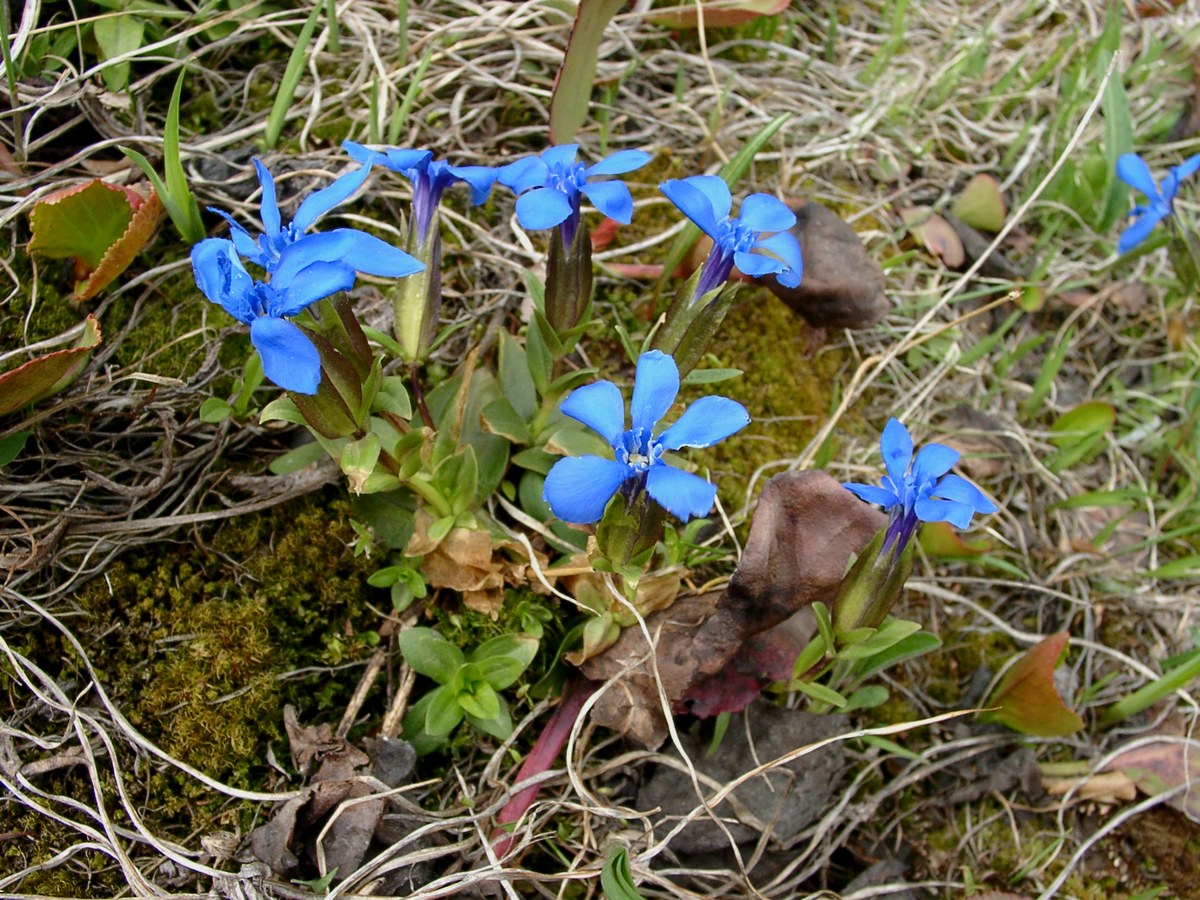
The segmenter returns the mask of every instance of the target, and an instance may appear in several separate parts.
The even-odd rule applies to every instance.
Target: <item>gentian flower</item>
[[[619,151],[589,167],[575,161],[579,145],[570,144],[550,147],[539,156],[525,158],[500,168],[498,180],[519,195],[516,204],[517,219],[524,228],[537,230],[560,226],[563,246],[571,247],[580,221],[581,195],[586,196],[601,213],[623,224],[630,224],[634,203],[627,187],[622,181],[595,181],[596,177],[624,174],[640,168],[652,159],[648,153],[636,150]]]
[[[723,397],[704,397],[692,404],[673,425],[655,435],[656,424],[674,403],[680,384],[678,369],[672,357],[655,349],[639,357],[630,409],[631,427],[626,430],[624,407],[620,391],[612,382],[602,381],[576,389],[562,402],[561,411],[599,433],[613,448],[615,460],[589,455],[558,460],[547,475],[543,496],[557,517],[578,524],[599,521],[611,497],[628,484],[636,490],[644,489],[655,502],[682,520],[707,514],[715,501],[716,487],[698,476],[672,467],[663,460],[664,452],[685,447],[709,447],[738,431],[751,420],[743,405]]]
[[[774,273],[779,284],[791,288],[799,286],[802,273],[802,258],[797,238],[788,231],[796,222],[795,214],[779,199],[764,193],[754,193],[743,200],[737,217],[731,217],[732,196],[725,180],[716,176],[699,175],[663,183],[659,188],[672,202],[713,240],[714,245],[705,263],[694,296],[698,299],[727,281],[735,263],[740,271],[753,278]]]
[[[1119,253],[1125,253],[1133,249],[1145,240],[1159,221],[1173,214],[1173,202],[1181,182],[1195,173],[1200,167],[1200,154],[1194,155],[1179,165],[1170,169],[1163,180],[1161,193],[1155,182],[1145,161],[1136,154],[1127,153],[1118,158],[1116,171],[1120,180],[1147,196],[1148,204],[1135,206],[1129,214],[1135,220],[1120,236],[1118,247]]]
[[[253,161],[262,187],[261,215],[264,231],[256,238],[224,211],[209,208],[230,223],[232,240],[239,254],[269,272],[275,271],[284,250],[304,238],[317,219],[344,201],[364,183],[370,171],[369,166],[363,166],[338,178],[330,185],[308,196],[301,204],[291,222],[283,224],[277,201],[273,177],[259,159]],[[308,260],[341,261],[358,272],[387,277],[401,277],[420,270],[421,265],[404,252],[377,238],[356,229],[342,228],[323,233],[325,241],[308,244]]]
[[[905,426],[894,418],[890,418],[881,436],[881,448],[888,474],[882,478],[881,486],[845,482],[843,486],[862,499],[881,505],[892,513],[883,547],[885,554],[893,545],[902,551],[919,523],[946,521],[961,529],[969,528],[974,513],[985,514],[995,512],[997,508],[971,481],[947,472],[959,461],[960,453],[947,446],[935,443],[926,444],[913,460],[913,443]]]
[[[435,160],[429,150],[390,148],[378,152],[347,139],[342,146],[351,157],[365,166],[382,165],[405,176],[412,183],[413,197],[413,216],[419,243],[424,244],[435,212],[445,189],[456,182],[466,182],[470,187],[472,205],[480,205],[485,201],[498,174],[495,168],[483,166],[453,166],[443,160]]]
[[[269,283],[256,281],[242,264],[233,241],[216,238],[205,239],[192,247],[191,258],[197,285],[209,300],[220,305],[232,316],[250,327],[251,340],[261,357],[265,374],[275,383],[286,390],[309,395],[316,393],[320,380],[320,359],[317,349],[302,330],[284,318],[298,314],[314,302],[351,287],[356,279],[355,269],[347,263],[310,258],[308,242],[325,235],[313,235],[284,247]]]

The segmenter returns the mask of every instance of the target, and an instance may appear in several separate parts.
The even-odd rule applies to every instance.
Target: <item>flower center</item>
[[[573,198],[580,192],[580,187],[586,183],[585,166],[581,163],[574,163],[551,171],[547,186]]]
[[[631,429],[623,434],[621,441],[621,445],[617,450],[618,460],[639,473],[646,471],[660,459],[663,453],[661,445],[653,439],[643,440],[641,433]]]

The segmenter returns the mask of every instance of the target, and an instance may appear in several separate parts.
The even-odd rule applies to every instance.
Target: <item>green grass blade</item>
[[[183,68],[180,72],[173,90],[164,130],[163,143],[163,163],[167,194],[179,211],[180,220],[172,219],[184,240],[190,243],[198,242],[205,237],[205,229],[197,203],[188,183],[181,161],[179,131],[180,105],[183,85],[187,70]]]
[[[309,44],[315,31],[318,17],[322,9],[322,4],[316,4],[301,30],[288,62],[268,120],[264,141],[265,149],[274,149],[282,132],[288,110],[291,105],[302,74]]]
[[[400,135],[410,113],[422,84],[425,73],[430,65],[436,45],[431,44],[419,63],[411,79],[407,90],[400,105],[393,114],[389,123],[388,132],[388,143],[394,145],[399,141]]]

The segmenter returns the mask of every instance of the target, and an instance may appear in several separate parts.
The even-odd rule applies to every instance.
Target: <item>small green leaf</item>
[[[56,351],[34,359],[16,368],[0,374],[0,416],[10,414],[25,406],[59,393],[71,384],[84,369],[94,347],[102,341],[98,321],[90,314],[85,322],[83,330],[74,347]]]
[[[859,709],[871,709],[879,706],[886,702],[889,696],[888,689],[881,685],[869,685],[855,690],[848,699],[843,712]]]
[[[498,377],[502,396],[508,399],[519,418],[524,422],[530,421],[538,411],[537,391],[532,377],[525,349],[514,336],[506,331],[501,331],[498,349]]]
[[[634,884],[628,861],[628,851],[624,847],[614,844],[609,849],[601,874],[601,885],[607,900],[645,900]]]
[[[982,173],[975,176],[966,184],[950,209],[951,214],[966,224],[978,230],[993,233],[999,232],[1003,227],[1006,215],[1006,207],[997,180],[991,175]]]
[[[694,369],[681,379],[681,385],[709,385],[737,378],[743,374],[743,370],[734,368],[713,368],[711,369]]]
[[[456,701],[466,714],[482,720],[492,720],[500,713],[499,697],[490,685],[483,681],[472,684],[468,689],[460,690],[456,696]]]
[[[269,464],[268,468],[271,473],[277,475],[286,475],[300,470],[314,463],[325,456],[325,448],[315,441],[303,444],[278,456]]]
[[[210,424],[218,424],[233,414],[233,407],[226,401],[217,397],[210,397],[203,402],[199,411],[199,417],[201,421]]]
[[[486,719],[471,715],[466,716],[469,722],[473,727],[502,740],[508,739],[512,732],[512,721],[508,706],[503,697],[497,696],[499,711],[494,717]]]
[[[275,421],[281,421],[301,425],[307,424],[305,419],[291,397],[283,395],[270,402],[261,411],[259,417],[260,424]]]
[[[358,439],[347,443],[342,450],[339,461],[342,471],[347,477],[350,491],[355,494],[361,494],[370,476],[374,473],[382,448],[379,436],[372,431]]]
[[[927,632],[918,631],[877,654],[859,661],[854,668],[855,674],[860,678],[864,678],[909,659],[921,656],[940,648],[943,642],[937,637]]]
[[[450,734],[464,718],[464,711],[459,704],[457,696],[450,686],[444,685],[434,691],[426,712],[424,728],[427,733],[434,737],[444,737]]]
[[[454,678],[459,669],[466,662],[462,652],[453,644],[433,629],[418,626],[409,628],[400,633],[398,641],[401,652],[408,664],[417,672],[432,678],[440,684],[447,684]]]
[[[1053,434],[1049,440],[1059,449],[1045,464],[1053,472],[1059,472],[1079,462],[1087,460],[1100,452],[1105,444],[1104,436],[1112,430],[1116,421],[1116,409],[1111,404],[1100,401],[1091,401],[1078,405],[1057,418],[1049,428]]]
[[[845,707],[849,701],[842,694],[820,683],[798,681],[794,682],[791,686],[815,700],[839,708]]]
[[[120,11],[96,19],[93,28],[93,34],[100,49],[101,58],[106,61],[140,49],[143,44],[146,23],[143,19],[126,11]],[[107,88],[111,91],[121,91],[127,86],[132,64],[127,60],[115,64],[106,66],[101,70]]]
[[[372,405],[372,412],[385,411],[391,413],[406,421],[412,417],[412,405],[408,391],[402,379],[398,376],[387,376],[382,379],[379,390],[375,396]]]
[[[20,454],[32,432],[28,431],[17,431],[0,439],[0,468],[11,462]]]
[[[481,414],[484,427],[489,433],[498,435],[515,444],[530,444],[533,440],[533,436],[528,426],[506,396],[500,396],[485,406]]]
[[[845,647],[837,653],[837,658],[851,661],[868,658],[891,648],[920,629],[919,623],[902,620],[888,619],[871,635],[864,640],[851,646]]]

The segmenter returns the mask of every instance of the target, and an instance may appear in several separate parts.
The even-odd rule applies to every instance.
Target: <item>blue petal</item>
[[[925,522],[937,522],[944,521],[949,522],[959,529],[969,528],[974,510],[970,505],[948,500],[941,500],[926,498],[918,498],[914,506],[914,510],[918,519]]]
[[[646,489],[651,498],[674,516],[686,522],[691,517],[705,516],[711,511],[716,497],[716,487],[704,479],[661,462],[651,466],[647,474]]]
[[[634,388],[630,408],[631,427],[637,440],[649,439],[655,425],[672,405],[679,390],[680,382],[678,368],[672,357],[657,349],[640,355],[637,365]]]
[[[725,182],[717,176],[695,176],[682,180],[669,180],[660,185],[660,189],[665,196],[703,231],[715,240],[719,238],[719,222],[727,217],[733,199]]]
[[[575,419],[598,433],[612,446],[616,446],[624,431],[624,405],[619,389],[611,381],[601,381],[575,389],[563,402],[560,407],[562,413]]]
[[[540,155],[540,159],[549,169],[557,171],[574,164],[578,151],[578,144],[551,146]]]
[[[272,285],[275,289],[275,297],[268,309],[270,316],[289,316],[296,315],[313,303],[340,291],[349,290],[354,284],[356,277],[355,270],[344,263],[331,261],[316,261],[305,267],[288,285],[278,286],[273,279]]]
[[[309,395],[316,394],[320,379],[320,361],[318,352],[307,336],[295,325],[283,319],[270,317],[261,317],[252,321],[250,332],[252,342],[262,358],[264,374],[276,384],[286,390]]]
[[[211,301],[220,305],[234,317],[245,324],[250,324],[254,317],[250,303],[254,281],[239,259],[233,242],[226,239],[208,238],[195,245],[190,252],[196,283],[203,294]]]
[[[635,474],[630,468],[616,461],[590,455],[559,459],[547,475],[543,492],[543,498],[556,516],[564,521],[579,524],[593,523],[600,519],[608,502],[624,482]]]
[[[383,164],[385,158],[383,153],[372,149],[348,139],[343,141],[342,145],[342,149],[355,161],[365,165]]]
[[[433,154],[428,150],[404,148],[388,148],[385,152],[385,160],[384,164],[387,168],[411,178],[413,170],[422,171],[426,170],[432,160]]]
[[[690,405],[675,423],[665,430],[659,437],[658,442],[667,450],[675,450],[685,446],[700,448],[711,446],[737,432],[750,422],[750,416],[744,406],[728,398],[717,396],[707,396],[699,399]]]
[[[403,277],[422,270],[424,265],[404,251],[380,239],[355,229],[343,228],[325,232],[306,235],[283,250],[273,276],[273,283],[279,291],[285,289],[303,268],[317,261],[340,261],[358,272],[385,277]]]
[[[624,174],[640,168],[649,162],[653,158],[650,154],[637,150],[623,150],[615,153],[586,169],[585,173],[588,178],[595,176]]]
[[[633,202],[628,187],[621,181],[609,181],[582,185],[580,190],[602,214],[622,224],[630,224],[633,212]]]
[[[339,177],[326,187],[308,196],[301,204],[292,221],[293,227],[301,231],[306,231],[320,217],[345,201],[365,182],[370,172],[370,165],[364,165]]]
[[[910,435],[904,425],[894,418],[890,418],[881,436],[881,450],[889,476],[896,485],[902,484],[912,459],[913,445]]]
[[[451,166],[448,170],[455,178],[468,184],[470,188],[472,205],[479,205],[485,202],[492,187],[498,176],[498,172],[494,167],[480,166]]]
[[[1200,170],[1200,154],[1196,154],[1186,160],[1178,166],[1170,170],[1176,177],[1177,183],[1185,180]]]
[[[948,474],[943,477],[931,493],[931,497],[935,499],[943,499],[968,504],[978,513],[985,514],[996,512],[997,507],[978,487],[968,480],[956,475]]]
[[[918,485],[939,478],[950,470],[957,462],[960,457],[960,453],[952,448],[936,443],[928,443],[917,454],[913,467],[913,480]]]
[[[756,277],[785,270],[787,266],[780,260],[774,257],[737,250],[734,254],[734,261],[740,271],[749,276]]]
[[[572,214],[573,208],[569,199],[562,193],[554,189],[542,187],[535,187],[518,197],[515,209],[518,221],[525,229],[538,230],[553,227],[563,222]]]
[[[527,157],[501,167],[497,173],[497,180],[519,194],[535,187],[544,186],[549,176],[549,170],[544,162],[538,157]]]
[[[1118,252],[1124,254],[1139,246],[1149,235],[1160,220],[1166,215],[1165,211],[1161,211],[1156,208],[1145,212],[1122,232],[1118,244]]]
[[[795,215],[779,198],[763,193],[749,195],[742,203],[739,212],[739,220],[752,230],[759,232],[775,232],[787,230],[797,223]]]
[[[209,206],[207,210],[222,217],[230,225],[230,235],[239,254],[244,257],[258,263],[262,255],[258,244],[245,228],[241,225],[229,214],[221,210]]]
[[[1150,167],[1146,165],[1146,161],[1135,153],[1122,153],[1117,160],[1117,177],[1131,187],[1136,188],[1152,200],[1158,200],[1158,186],[1154,182],[1154,176],[1150,174]]]
[[[893,492],[877,486],[858,483],[843,483],[843,487],[867,502],[878,504],[888,509],[900,502],[899,497]]]
[[[272,176],[260,159],[254,158],[254,163],[262,189],[262,195],[260,217],[264,225],[265,232],[269,235],[278,234],[281,230],[281,219],[277,202],[275,186]]]
[[[797,238],[789,231],[784,231],[761,240],[757,244],[757,248],[767,250],[782,260],[790,271],[795,273],[795,278],[798,285],[803,269],[803,262],[800,248]],[[780,280],[783,284],[783,273],[780,273]],[[788,284],[789,287],[795,287],[795,284]]]

